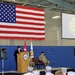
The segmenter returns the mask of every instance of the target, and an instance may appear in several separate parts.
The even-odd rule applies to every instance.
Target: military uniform
[[[49,62],[46,57],[44,56],[46,55],[40,55],[39,58],[39,60],[43,62],[45,66],[48,66],[50,64],[50,60]]]

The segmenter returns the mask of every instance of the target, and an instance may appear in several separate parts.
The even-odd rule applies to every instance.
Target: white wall
[[[33,45],[40,46],[74,46],[75,44],[75,39],[71,40],[73,39],[69,40],[71,39],[62,39],[61,36],[61,17],[58,19],[52,19],[52,16],[59,15],[61,16],[61,13],[57,12],[47,11],[45,11],[45,23],[46,21],[45,28],[45,40],[41,41],[40,40],[36,41],[32,41],[33,43]],[[4,45],[8,46],[9,45],[24,45],[24,40],[10,40],[0,39],[0,45]],[[30,45],[30,41],[28,39],[27,41],[27,45]]]

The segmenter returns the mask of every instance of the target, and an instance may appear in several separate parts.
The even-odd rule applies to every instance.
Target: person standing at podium
[[[18,45],[17,50],[15,50],[14,54],[16,65],[16,71],[17,69],[17,55],[21,52],[22,52],[20,45],[19,47]]]

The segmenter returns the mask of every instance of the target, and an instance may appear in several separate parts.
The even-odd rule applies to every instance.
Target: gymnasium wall
[[[54,67],[54,68],[58,67],[62,67],[75,68],[75,62],[74,49],[75,47],[73,46],[33,46],[34,51],[34,55],[37,59],[42,51],[45,52],[46,57],[47,57],[50,62],[50,66]],[[0,46],[0,48],[7,48],[7,58],[8,59],[4,60],[4,71],[11,71],[16,69],[16,67],[14,57],[14,52],[17,48],[17,46]],[[0,71],[2,71],[2,60],[0,60]],[[27,46],[28,51],[30,51],[30,46]],[[23,45],[21,48],[23,49]]]

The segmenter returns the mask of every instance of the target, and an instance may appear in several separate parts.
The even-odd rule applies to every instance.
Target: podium
[[[29,52],[20,52],[17,56],[17,70],[20,74],[21,73],[27,72],[27,71],[29,64]]]

